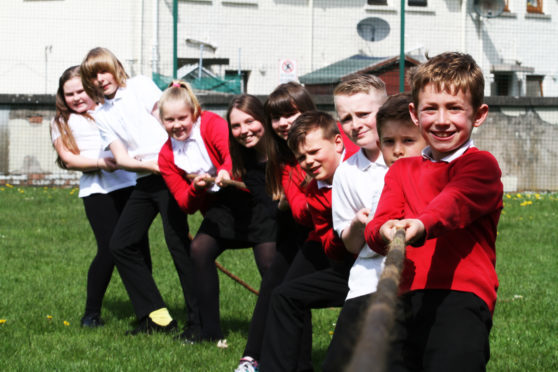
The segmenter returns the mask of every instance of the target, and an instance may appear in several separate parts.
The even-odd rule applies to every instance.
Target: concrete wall
[[[558,191],[558,98],[531,98],[487,97],[485,101],[490,105],[490,111],[487,121],[473,133],[473,139],[478,148],[489,151],[498,159],[503,173],[503,180],[506,191]],[[6,183],[40,185],[76,185],[80,173],[61,170],[54,163],[56,156],[50,141],[49,124],[54,115],[54,97],[45,95],[35,96],[24,96],[0,95],[0,184]],[[224,116],[231,97],[224,95],[199,95],[200,100],[204,108]],[[315,99],[320,109],[333,113],[334,108],[330,96],[317,96]]]

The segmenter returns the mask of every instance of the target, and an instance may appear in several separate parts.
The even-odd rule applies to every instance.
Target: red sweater
[[[421,246],[407,246],[406,259],[400,288],[402,292],[425,289],[447,289],[474,293],[486,302],[490,310],[494,309],[498,284],[495,268],[495,243],[499,218],[502,207],[503,186],[500,180],[501,171],[496,160],[490,153],[472,147],[451,163],[435,162],[419,157],[399,159],[387,172],[383,191],[373,220],[366,226],[365,235],[367,244],[378,253],[386,254],[387,247],[379,233],[380,227],[387,221],[392,219],[417,218],[423,222],[426,232],[425,243]]]
[[[312,219],[307,204],[306,197],[306,193],[308,185],[303,186],[306,174],[301,168],[299,164],[295,166],[285,164],[282,170],[282,181],[281,179],[284,194],[289,204],[294,220],[299,224],[310,227],[312,226]]]
[[[314,227],[314,229],[310,234],[308,240],[315,240],[319,239],[326,254],[329,258],[336,260],[343,260],[345,256],[349,254],[344,245],[340,237],[333,231],[332,212],[331,187],[318,188],[316,180],[312,180],[308,186],[307,191],[306,199]],[[349,158],[356,152],[354,147],[350,147],[350,150],[345,147],[345,155],[343,161]],[[346,142],[349,139],[345,138]],[[357,151],[360,148],[356,147]]]
[[[171,140],[169,138],[162,147],[159,154],[158,163],[161,173],[171,193],[176,200],[180,208],[190,215],[198,210],[204,211],[207,208],[206,191],[197,191],[191,185],[191,181],[186,179],[186,172],[175,165]],[[200,132],[212,163],[216,167],[218,172],[223,168],[231,173],[232,165],[228,143],[228,124],[223,118],[216,114],[205,110],[201,114]]]

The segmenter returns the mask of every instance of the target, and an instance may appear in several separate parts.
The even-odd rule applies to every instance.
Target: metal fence
[[[557,3],[548,1],[500,0],[485,8],[476,0],[261,0],[41,0],[3,0],[0,13],[0,38],[3,47],[0,53],[0,182],[68,183],[79,175],[59,170],[54,164],[55,155],[49,140],[48,125],[54,114],[52,94],[56,91],[58,77],[67,66],[79,64],[89,49],[100,45],[111,49],[123,63],[130,75],[144,74],[162,82],[175,75],[207,90],[199,91],[207,108],[223,113],[230,98],[216,87],[232,86],[229,91],[265,95],[281,82],[298,79],[331,111],[331,90],[342,77],[356,71],[364,71],[382,76],[391,94],[399,90],[399,62],[402,50],[407,68],[441,52],[458,50],[472,54],[485,74],[487,102],[492,106],[489,120],[473,135],[478,146],[494,153],[502,166],[506,188],[510,190],[558,190],[555,134],[558,123],[558,68],[555,62],[558,45]]]

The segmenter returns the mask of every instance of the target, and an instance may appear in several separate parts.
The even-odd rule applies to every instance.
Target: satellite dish
[[[492,18],[500,16],[504,10],[505,6],[504,0],[474,0],[473,4],[473,8],[476,13],[480,16],[486,18]]]
[[[365,40],[373,42],[380,41],[386,38],[390,31],[390,27],[388,23],[384,20],[380,18],[374,17],[369,17],[360,21],[357,26],[357,31],[360,37]]]

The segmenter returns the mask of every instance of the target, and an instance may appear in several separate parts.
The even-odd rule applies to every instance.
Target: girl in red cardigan
[[[231,104],[227,114],[228,123],[215,114],[201,111],[199,104],[188,84],[175,81],[165,92],[160,102],[162,120],[171,138],[162,149],[159,158],[159,166],[169,188],[184,211],[192,213],[199,209],[204,215],[204,219],[190,247],[190,253],[194,267],[193,271],[196,295],[200,308],[201,328],[189,328],[180,336],[184,342],[217,341],[218,347],[226,347],[219,319],[219,283],[214,260],[227,248],[240,248],[253,246],[257,265],[262,275],[269,266],[275,254],[276,226],[275,217],[276,205],[265,192],[265,137],[263,106],[257,98],[247,95],[236,97]],[[223,186],[232,176],[244,182],[248,190]],[[215,182],[207,182],[207,176],[215,176]],[[188,174],[197,175],[192,181],[188,180]]]

